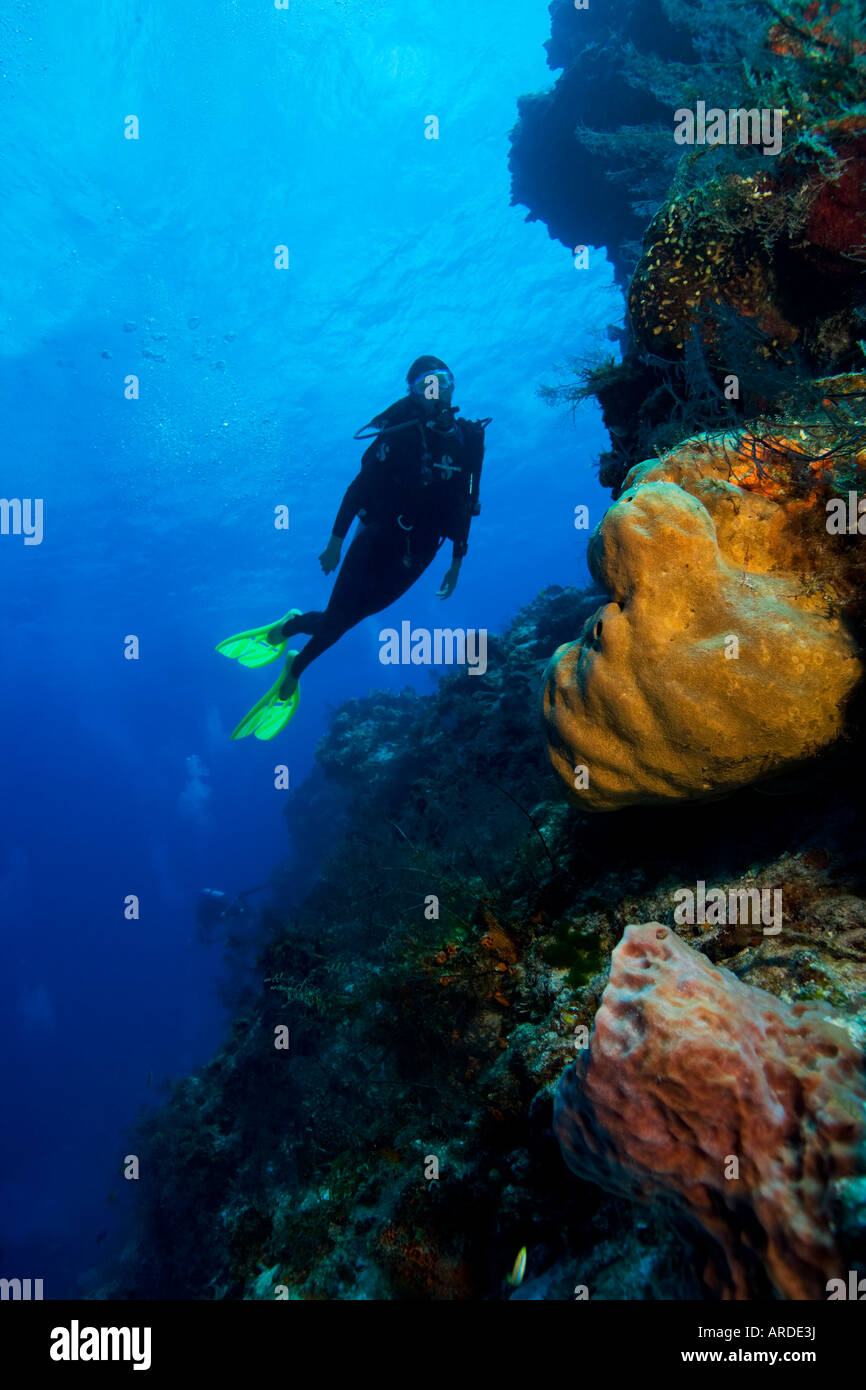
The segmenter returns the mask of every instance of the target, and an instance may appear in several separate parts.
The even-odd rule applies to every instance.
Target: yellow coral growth
[[[731,451],[729,441],[691,440],[664,457],[632,468],[621,498],[607,512],[589,545],[589,564],[595,578],[612,596],[588,621],[579,639],[557,650],[546,673],[543,706],[551,762],[585,809],[597,810],[717,796],[795,765],[828,745],[842,732],[846,700],[863,674],[860,653],[842,616],[844,548],[826,530],[820,487],[797,493],[763,470],[748,438]],[[747,457],[750,470],[737,478],[737,459]]]

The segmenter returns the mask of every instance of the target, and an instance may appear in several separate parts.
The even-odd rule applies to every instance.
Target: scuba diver
[[[326,610],[302,613],[295,608],[278,621],[220,641],[215,650],[254,669],[282,656],[291,638],[302,633],[311,637],[301,651],[289,650],[281,676],[236,727],[230,738],[271,739],[291,720],[298,706],[300,677],[309,664],[337,642],[342,635],[364,619],[384,609],[406,592],[429,566],[446,538],[453,542],[452,562],[436,595],[444,600],[453,593],[467,548],[471,519],[480,513],[479,488],[487,420],[456,420],[459,408],[450,405],[455,379],[445,364],[435,356],[419,356],[406,374],[409,393],[356,432],[355,439],[373,439],[362,458],[361,469],[346,491],[320,563],[325,575],[339,566],[343,541],[356,515],[361,523],[344,559]]]
[[[201,891],[196,908],[197,940],[203,944],[213,944],[216,940],[230,945],[240,931],[248,933],[249,924],[258,916],[258,911],[248,904],[247,899],[272,885],[270,881],[232,895],[224,891],[206,888]]]
[[[201,943],[210,943],[220,934],[241,921],[250,911],[246,903],[247,894],[258,890],[249,890],[233,897],[221,890],[203,889],[199,897],[196,912],[196,917],[198,929],[197,938]]]

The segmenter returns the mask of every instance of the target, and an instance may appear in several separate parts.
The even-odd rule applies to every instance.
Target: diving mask
[[[427,399],[438,400],[442,394],[453,392],[454,384],[454,376],[449,370],[430,370],[424,371],[412,381],[410,389],[413,394]],[[433,382],[435,378],[436,384],[434,388]]]

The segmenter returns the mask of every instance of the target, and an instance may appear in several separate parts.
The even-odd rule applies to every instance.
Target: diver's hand
[[[325,574],[329,574],[339,565],[341,556],[341,539],[332,535],[325,549],[319,558],[321,566]]]
[[[446,573],[443,580],[442,588],[437,592],[437,596],[444,599],[451,595],[456,587],[460,569],[460,561],[454,561]]]

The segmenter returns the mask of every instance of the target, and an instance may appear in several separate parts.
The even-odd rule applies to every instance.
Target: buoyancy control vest
[[[373,440],[362,458],[362,472],[371,470],[381,482],[376,490],[379,501],[366,509],[368,521],[396,519],[402,530],[420,529],[453,540],[464,552],[471,518],[480,512],[480,478],[483,459],[485,431],[491,417],[479,420],[457,419],[458,408],[447,406],[431,417],[423,414],[410,396],[399,399],[357,432],[354,438]]]

